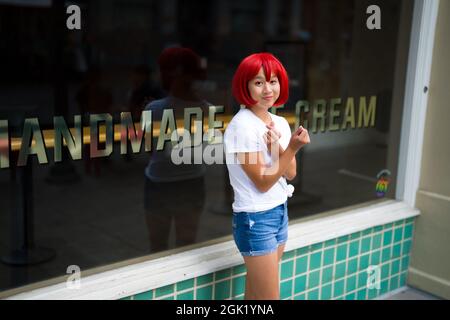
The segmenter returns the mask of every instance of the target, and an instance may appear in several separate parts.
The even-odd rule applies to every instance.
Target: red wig
[[[189,48],[181,47],[171,47],[163,50],[159,57],[158,62],[162,81],[162,85],[165,90],[170,90],[171,82],[177,77],[184,75],[190,75],[193,79],[202,80],[204,75],[201,66],[201,59],[199,55]]]
[[[284,67],[280,61],[270,53],[257,53],[246,57],[241,62],[236,71],[232,81],[232,91],[234,98],[241,104],[250,107],[258,103],[252,99],[248,87],[248,82],[254,78],[258,73],[262,66],[267,81],[269,81],[272,73],[274,73],[278,78],[280,85],[280,94],[277,100],[274,104],[274,106],[279,106],[284,104],[288,100],[289,92],[289,81],[287,73]]]

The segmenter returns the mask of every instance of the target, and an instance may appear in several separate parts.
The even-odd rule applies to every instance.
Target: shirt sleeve
[[[255,152],[262,151],[264,150],[263,145],[263,137],[258,137],[257,130],[252,128],[248,128],[237,125],[228,126],[224,136],[225,153]]]

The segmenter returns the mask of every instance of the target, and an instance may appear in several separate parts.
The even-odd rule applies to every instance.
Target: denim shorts
[[[287,200],[286,202],[271,209],[257,212],[233,212],[232,224],[234,240],[240,252],[244,256],[257,256],[269,254],[277,250],[278,246],[283,244],[287,241],[288,235],[288,217]]]

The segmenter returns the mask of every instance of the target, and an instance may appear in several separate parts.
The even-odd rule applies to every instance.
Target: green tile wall
[[[385,225],[379,226],[348,235],[284,253],[280,266],[280,299],[311,300],[321,299],[362,300],[373,299],[388,292],[406,285],[406,281],[414,226],[414,217]],[[234,267],[159,288],[125,298],[122,300],[146,300],[159,299],[196,300],[227,299],[240,300],[244,298],[246,269],[244,264]],[[380,288],[367,288],[368,273],[366,269],[370,266],[378,266],[380,271]]]

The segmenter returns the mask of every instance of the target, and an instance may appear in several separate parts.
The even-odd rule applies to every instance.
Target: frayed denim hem
[[[277,251],[279,246],[284,244],[287,242],[283,241],[285,242],[278,243],[278,244],[277,248],[273,249],[269,249],[260,251],[254,251],[244,252],[240,252],[242,256],[259,256],[268,255],[272,253]]]

